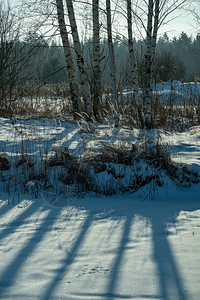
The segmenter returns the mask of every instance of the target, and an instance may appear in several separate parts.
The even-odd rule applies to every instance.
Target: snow
[[[36,198],[29,194],[9,193],[7,189],[7,178],[13,185],[13,168],[6,171],[1,171],[0,202],[0,299],[41,300],[70,300],[131,299],[198,300],[200,295],[200,214],[199,183],[187,188],[179,188],[165,177],[165,185],[152,190],[152,186],[148,185],[131,194],[117,194],[111,197],[88,195],[84,197],[67,196],[40,191]],[[59,148],[67,147],[72,154],[82,157],[86,153],[97,153],[104,143],[117,146],[123,142],[127,148],[138,142],[140,133],[136,130],[121,129],[114,128],[110,125],[98,125],[91,134],[85,123],[78,124],[73,122],[68,123],[45,119],[41,120],[9,120],[0,118],[0,152],[5,153],[11,161],[15,161],[22,151],[31,155],[32,160],[40,161],[41,157],[51,156]],[[186,164],[200,173],[200,125],[181,133],[157,132],[164,143],[168,143],[174,161]],[[147,196],[153,191],[153,197]]]
[[[165,103],[169,105],[177,105],[182,106],[186,104],[186,102],[189,106],[192,105],[198,105],[198,103],[200,95],[200,83],[198,82],[185,82],[175,81],[168,82],[157,83],[153,89],[154,101],[158,98],[161,103]],[[119,100],[127,100],[132,101],[133,89],[126,89],[128,90],[124,90],[119,93]],[[138,92],[142,95],[142,90]]]
[[[183,105],[187,100],[191,101],[186,103],[191,103],[197,105],[198,105],[198,101],[200,96],[200,83],[196,82],[189,82],[189,83],[177,81],[173,81],[171,82],[166,82],[160,83],[155,86],[154,91],[155,95],[158,95],[161,102],[174,101],[174,105],[175,104]]]

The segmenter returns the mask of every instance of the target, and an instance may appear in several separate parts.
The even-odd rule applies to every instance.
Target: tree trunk
[[[147,31],[147,36],[146,41],[147,45],[146,52],[146,64],[145,93],[145,121],[146,129],[152,129],[153,127],[152,105],[152,97],[151,78],[151,73],[152,53],[152,30],[153,10],[153,0],[149,0],[148,8],[148,12]]]
[[[99,0],[93,0],[92,4],[93,20],[93,82],[94,80],[93,89],[94,87],[93,96],[93,104],[94,114],[98,122],[102,121],[101,105],[102,95],[101,80],[100,59],[100,35],[99,14]]]
[[[95,121],[92,104],[90,90],[87,75],[85,71],[84,64],[84,59],[82,54],[80,42],[78,32],[75,16],[72,0],[66,0],[67,7],[68,11],[68,16],[70,23],[72,34],[75,52],[76,52],[77,63],[79,71],[79,74],[81,82],[82,91],[84,103],[88,121],[91,120]]]
[[[72,55],[70,48],[70,44],[69,42],[68,35],[64,18],[64,15],[63,0],[56,0],[57,6],[58,23],[62,40],[64,51],[66,63],[69,77],[69,82],[71,95],[73,108],[73,112],[74,118],[75,120],[80,119],[80,115],[81,111],[80,106],[80,100],[78,94],[78,85],[76,79],[74,65]]]
[[[152,56],[151,61],[152,59],[151,66],[151,87],[153,87],[155,85],[156,81],[155,75],[156,77],[155,70],[155,65],[156,47],[157,37],[159,21],[159,12],[160,0],[155,0],[155,6],[154,21],[154,25],[152,39]]]
[[[114,110],[114,117],[116,124],[117,125],[119,121],[119,115],[118,117],[119,111],[119,109],[117,104],[117,100],[118,94],[117,96],[116,79],[116,67],[115,60],[113,43],[112,38],[112,34],[111,15],[111,11],[110,0],[106,0],[106,4],[107,20],[107,28],[108,42],[110,63],[110,67],[111,85],[111,91],[112,93],[111,98]]]
[[[145,123],[144,120],[144,115],[142,109],[142,105],[141,100],[139,95],[138,86],[138,81],[136,73],[136,61],[134,48],[133,43],[132,24],[132,9],[131,0],[127,0],[127,14],[128,34],[128,41],[129,53],[131,68],[132,82],[134,93],[135,103],[137,108],[139,124],[140,124],[140,128],[143,128]]]

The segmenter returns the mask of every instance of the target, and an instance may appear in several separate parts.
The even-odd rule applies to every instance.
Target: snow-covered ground
[[[156,84],[154,88],[153,89],[154,100],[160,99],[159,100],[160,102],[172,105],[177,105],[181,106],[185,105],[194,106],[198,105],[200,96],[200,83],[198,82],[188,82],[172,81],[170,82],[164,82]],[[126,89],[128,90],[124,90],[119,93],[119,100],[125,100],[130,99],[130,102],[131,101],[133,93],[134,93],[132,89]]]
[[[83,198],[54,195],[49,200],[48,193],[40,191],[35,199],[28,194],[11,193],[13,182],[14,171],[11,167],[9,170],[1,171],[0,216],[0,299],[70,300],[130,299],[199,300],[200,294],[200,184],[195,184],[188,188],[179,188],[171,181],[166,179],[165,186],[155,188],[153,197],[147,197],[150,186],[145,186],[133,194],[115,195],[110,197],[87,195]],[[84,123],[80,125],[73,123],[67,123],[50,120],[31,120],[14,122],[0,118],[0,151],[12,161],[16,160],[16,153],[19,157],[22,152],[29,154],[32,160],[38,160],[55,152],[59,147],[68,148],[70,152],[81,157],[85,152],[97,154],[103,143],[116,146],[122,143],[128,147],[137,142],[141,133],[135,130],[114,128],[109,125],[100,125],[93,130]],[[196,126],[182,133],[170,133],[159,131],[158,133],[163,143],[168,143],[171,151],[173,160],[179,163],[184,163],[200,173],[200,127]],[[10,179],[11,188],[6,182]],[[54,201],[54,205],[49,204]]]
[[[196,82],[189,82],[189,83],[177,81],[173,81],[171,82],[165,82],[157,84],[154,89],[155,96],[158,96],[161,102],[167,103],[171,101],[173,104],[178,105],[190,104],[194,105],[198,105],[199,100],[200,96],[200,83]]]

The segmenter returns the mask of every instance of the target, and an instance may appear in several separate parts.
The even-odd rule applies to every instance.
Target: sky
[[[197,25],[192,14],[184,11],[180,11],[178,17],[177,14],[174,14],[173,17],[177,17],[175,19],[170,21],[168,24],[164,25],[161,27],[159,33],[162,35],[166,31],[169,37],[174,37],[174,36],[178,37],[182,31],[186,33],[190,36],[191,35],[194,37],[198,34]]]
[[[182,10],[170,15],[169,20],[170,20],[167,24],[162,26],[159,30],[158,34],[161,36],[166,32],[170,38],[173,38],[174,36],[178,37],[181,33],[182,31],[186,33],[190,36],[194,37],[198,34],[197,25],[192,14],[183,10]],[[21,0],[9,0],[9,2],[13,5],[20,4]],[[196,4],[196,8],[198,12],[197,6],[199,8],[200,8],[200,4]],[[199,31],[200,33],[200,29],[199,27]]]

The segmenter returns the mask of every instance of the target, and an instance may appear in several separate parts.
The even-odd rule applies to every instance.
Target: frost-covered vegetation
[[[164,131],[175,132],[182,132],[200,124],[200,105],[199,62],[193,54],[195,49],[199,49],[199,35],[192,39],[183,33],[177,38],[170,40],[166,34],[158,38],[159,14],[159,0],[152,9],[148,6],[147,13],[146,38],[138,40],[134,39],[132,29],[133,21],[132,17],[134,5],[127,1],[127,13],[128,37],[113,36],[110,18],[112,14],[108,0],[105,7],[107,13],[106,26],[108,35],[107,39],[100,30],[100,19],[104,17],[98,15],[97,9],[100,4],[93,4],[91,15],[93,19],[93,37],[80,40],[76,22],[72,17],[74,13],[72,2],[68,1],[66,8],[62,6],[62,0],[57,1],[57,24],[61,37],[62,45],[53,40],[50,42],[36,30],[29,31],[24,34],[21,26],[11,8],[1,3],[0,12],[2,23],[0,34],[1,38],[0,58],[0,112],[2,125],[0,165],[2,189],[13,198],[22,193],[31,193],[37,198],[41,192],[68,195],[83,195],[90,193],[97,195],[112,195],[118,193],[133,193],[147,185],[151,188],[147,195],[155,193],[156,189],[173,180],[179,187],[186,187],[199,182],[198,172],[189,166],[178,164],[172,159],[171,144],[167,144],[164,138]],[[64,16],[65,9],[68,13],[73,42],[69,39]],[[65,145],[70,143],[73,137],[74,152]],[[30,7],[25,5],[23,9],[28,11]],[[150,31],[152,21],[155,29]],[[170,9],[166,6],[165,14]],[[10,132],[3,131],[6,127]],[[195,81],[188,83],[188,79]],[[177,8],[174,2],[173,9]]]
[[[190,37],[184,33],[170,40],[167,35],[158,36],[158,31],[171,14],[187,4],[187,0],[110,1],[26,0],[14,10],[0,0],[0,299],[41,300],[112,300],[121,299],[198,300],[200,293],[200,261],[199,257],[200,233],[199,187],[200,183],[200,62],[198,55],[200,48],[200,36]],[[124,36],[116,35],[116,28],[122,20]],[[83,21],[83,27],[76,28],[80,17]],[[137,28],[140,38],[136,40],[136,32],[132,30]]]
[[[191,162],[198,153],[199,126],[193,127],[182,133],[166,133],[161,130],[155,130],[149,133],[135,129],[122,128],[116,128],[109,124],[105,125],[95,125],[91,128],[86,122],[78,123],[46,119],[10,120],[1,118],[0,153],[1,189],[11,198],[17,200],[21,194],[30,194],[38,198],[44,193],[50,197],[79,197],[88,194],[98,196],[128,193],[133,193],[146,186],[144,196],[153,198],[156,191],[161,187],[175,184],[180,188],[186,188],[200,181],[198,168],[193,168]],[[188,151],[188,160],[178,156],[181,148],[183,152]],[[193,149],[196,142],[197,149]],[[191,144],[191,152],[189,148]]]

